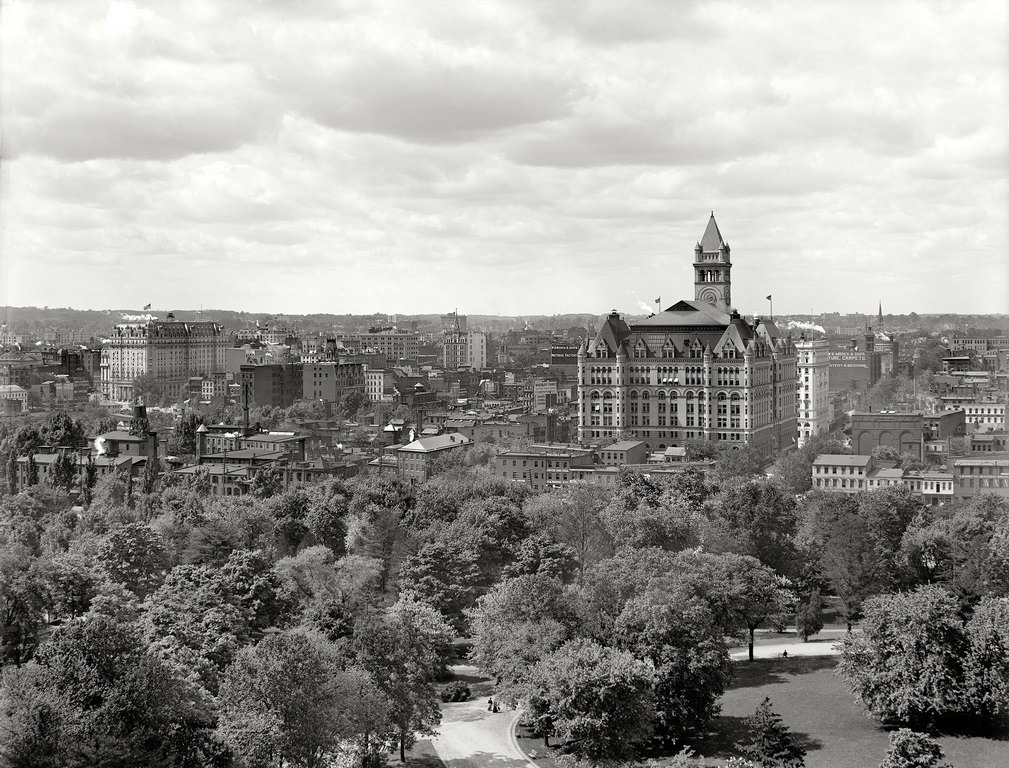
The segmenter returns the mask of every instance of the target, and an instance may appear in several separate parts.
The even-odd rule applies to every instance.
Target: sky
[[[677,0],[466,0],[213,0],[149,2],[3,0],[0,6],[0,298],[5,304],[84,308],[225,309],[280,313],[442,313],[518,315],[621,312],[637,314],[693,297],[693,250],[712,211],[733,252],[733,304],[745,314],[764,313],[771,293],[774,313],[883,312],[1009,313],[1009,25],[1005,0],[875,0],[724,2]]]

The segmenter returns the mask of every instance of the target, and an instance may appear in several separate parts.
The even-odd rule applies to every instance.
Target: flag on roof
[[[144,304],[143,310],[150,310],[152,305],[149,303],[145,305]]]
[[[769,302],[772,298],[772,296],[771,295],[767,295],[766,298]]]
[[[661,301],[661,297],[654,299],[654,303],[659,304]]]

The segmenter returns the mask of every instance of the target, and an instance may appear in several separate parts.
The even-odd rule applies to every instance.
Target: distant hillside
[[[336,314],[277,315],[265,312],[238,312],[230,310],[206,309],[201,310],[173,310],[177,320],[210,320],[221,323],[230,331],[261,324],[286,326],[302,332],[315,333],[338,331],[354,332],[378,325],[392,325],[390,318],[396,318],[401,325],[415,320],[421,332],[434,332],[442,328],[441,314],[397,314],[342,315]],[[87,337],[101,338],[108,335],[116,323],[137,320],[148,315],[164,319],[169,310],[145,311],[139,308],[99,310],[78,310],[70,308],[34,307],[8,307],[0,311],[0,318],[14,332],[40,338],[46,328],[82,329]],[[968,333],[982,329],[1009,334],[1009,315],[912,314],[908,315],[884,315],[884,326],[893,329],[919,328],[923,330]],[[576,313],[578,314],[504,316],[468,314],[468,327],[494,333],[530,328],[547,331],[560,331],[572,328],[598,327],[603,314]],[[857,314],[843,315],[833,313],[825,315],[775,315],[781,321],[790,319],[827,326],[875,324],[876,317]],[[626,320],[633,321],[637,316],[625,315]]]

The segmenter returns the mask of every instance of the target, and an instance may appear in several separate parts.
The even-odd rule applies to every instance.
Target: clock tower
[[[730,274],[731,266],[729,245],[723,241],[712,211],[711,216],[700,242],[695,246],[694,272],[695,276],[695,301],[708,303],[725,312],[729,312],[731,306],[730,283]]]

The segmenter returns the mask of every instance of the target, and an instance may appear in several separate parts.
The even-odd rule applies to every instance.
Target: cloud
[[[843,3],[641,2],[629,11],[606,0],[478,3],[269,0],[150,4],[83,0],[71,4],[9,0],[0,33],[5,161],[1,207],[6,298],[16,303],[122,306],[122,295],[149,295],[165,306],[223,305],[213,297],[223,292],[236,307],[269,311],[433,311],[458,304],[471,314],[638,310],[639,296],[692,297],[692,249],[712,208],[734,249],[733,296],[743,311],[754,311],[773,290],[776,310],[842,309],[859,299],[851,287],[867,280],[887,295],[887,311],[945,309],[1004,311],[1009,290],[1005,114],[1009,113],[1009,77],[1005,66],[1006,7],[994,0],[957,3]],[[980,262],[989,270],[984,283],[949,279]]]

